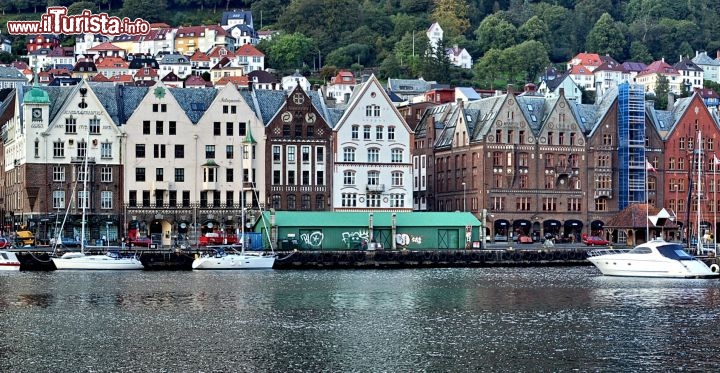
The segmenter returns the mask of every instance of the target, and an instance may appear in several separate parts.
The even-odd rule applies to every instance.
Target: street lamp
[[[466,212],[466,183],[464,182],[462,183],[463,189],[463,212]]]

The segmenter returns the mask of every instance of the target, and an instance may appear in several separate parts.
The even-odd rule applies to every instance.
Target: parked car
[[[529,236],[525,235],[520,235],[517,241],[518,243],[523,244],[531,244],[533,243],[533,239]]]
[[[494,241],[497,242],[506,242],[508,241],[508,237],[503,235],[497,234],[494,237]]]
[[[585,238],[583,242],[588,246],[605,246],[609,245],[610,242],[600,237],[596,236],[590,236]]]

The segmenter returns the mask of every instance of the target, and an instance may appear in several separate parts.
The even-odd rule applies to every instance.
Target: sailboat
[[[71,269],[78,270],[134,270],[143,269],[144,266],[136,255],[124,255],[116,251],[109,251],[104,254],[87,254],[85,251],[86,245],[85,241],[86,211],[89,201],[89,195],[87,186],[87,182],[89,178],[88,167],[89,141],[89,128],[84,157],[83,172],[83,189],[85,192],[85,197],[82,203],[82,216],[80,242],[80,252],[68,252],[57,258],[51,258],[57,270]],[[60,242],[59,237],[56,242]]]
[[[245,207],[244,198],[245,192],[243,188],[240,198],[241,207],[240,232],[238,242],[240,244],[239,251],[236,249],[236,245],[224,246],[217,246],[210,251],[196,257],[192,263],[192,268],[200,270],[203,269],[272,269],[277,256],[272,249],[272,242],[271,245],[271,253],[261,252],[246,252],[246,248],[247,240],[245,236]],[[243,150],[242,155],[243,159],[241,162],[241,176],[244,180],[244,171],[245,151]]]
[[[0,236],[0,271],[19,271],[21,265],[15,253],[11,251],[5,250],[11,246],[6,238]]]

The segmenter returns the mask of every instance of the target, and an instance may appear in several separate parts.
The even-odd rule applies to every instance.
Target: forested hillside
[[[647,63],[662,57],[673,64],[682,55],[693,55],[697,49],[713,52],[720,47],[720,23],[715,20],[720,11],[720,1],[714,0],[366,0],[271,0],[248,1],[228,0],[95,0],[78,3],[66,0],[0,0],[0,9],[7,16],[39,17],[47,5],[63,5],[77,11],[88,8],[155,22],[162,21],[174,26],[217,22],[225,9],[252,9],[256,29],[282,30],[284,34],[269,43],[262,42],[260,47],[266,54],[270,66],[279,69],[314,69],[321,65],[355,69],[374,67],[381,76],[402,77],[417,77],[455,83],[473,80],[476,85],[487,85],[498,79],[512,80],[530,80],[551,63],[565,62],[579,51],[590,51],[610,55],[619,61],[633,60]],[[446,60],[427,58],[425,30],[434,22],[439,22],[445,32],[445,46],[457,45],[468,50],[476,62],[472,72],[451,68]]]

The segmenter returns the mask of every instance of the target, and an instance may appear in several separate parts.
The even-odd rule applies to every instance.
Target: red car
[[[596,236],[590,236],[585,238],[583,242],[588,246],[605,246],[609,245],[610,242],[600,237]]]

